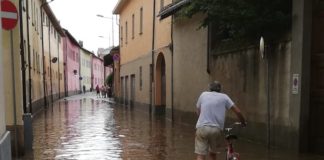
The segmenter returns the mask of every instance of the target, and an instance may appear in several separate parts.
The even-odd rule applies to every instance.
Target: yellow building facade
[[[12,153],[22,155],[26,148],[32,148],[32,133],[32,115],[36,115],[41,109],[45,107],[45,96],[52,96],[47,93],[53,93],[53,97],[57,99],[60,92],[64,92],[63,71],[63,44],[60,40],[63,33],[57,20],[45,1],[41,0],[23,0],[19,6],[19,0],[13,0],[12,3],[14,3],[18,11],[18,22],[15,28],[10,31],[2,30],[2,46],[1,50],[2,58],[0,59],[4,68],[3,74],[7,76],[2,76],[4,93],[3,96],[6,101],[3,102],[5,107],[5,117],[5,126],[11,133]],[[53,83],[52,90],[48,90],[50,85],[46,83],[46,79],[49,84],[50,74],[48,73],[52,73],[52,79]],[[48,72],[47,67],[51,64],[51,72]],[[44,18],[48,22],[42,21],[42,13]],[[51,28],[50,32],[45,32],[47,28]],[[53,59],[55,57],[58,59],[55,63]],[[44,27],[43,33],[41,28]],[[49,35],[46,38],[45,34]],[[44,43],[44,52],[43,50]]]
[[[6,91],[5,93],[4,83],[6,75],[6,72],[3,71],[5,71],[7,67],[3,64],[5,55],[3,51],[2,42],[3,42],[2,39],[3,39],[2,34],[3,30],[0,30],[0,62],[2,62],[0,66],[0,155],[1,155],[0,159],[6,159],[11,160],[11,149],[10,132],[7,131],[6,126],[6,106],[5,99]],[[2,13],[0,13],[0,14],[2,18]],[[0,20],[0,24],[1,26],[1,22]],[[1,4],[0,6],[1,8]]]
[[[22,86],[23,82],[25,82],[22,78],[22,69],[23,67],[21,63],[20,44],[20,24],[18,20],[17,26],[10,31],[2,29],[2,48],[1,52],[2,56],[1,63],[4,69],[2,74],[7,76],[1,76],[4,84],[3,88],[4,92],[3,96],[5,100],[4,102],[5,110],[5,117],[6,127],[11,133],[11,142],[14,149],[16,144],[22,148],[24,143],[23,138],[23,123],[22,116],[24,112],[23,105],[23,101]],[[19,6],[18,0],[10,2],[14,3],[18,11]],[[14,142],[13,137],[17,137]]]
[[[80,51],[80,76],[82,77],[81,84],[81,88],[82,90],[84,85],[85,86],[85,90],[88,91],[90,90],[91,86],[91,59],[92,53],[89,51],[83,48],[81,48]]]
[[[63,76],[64,70],[63,65],[64,67],[63,60],[64,60],[63,55],[63,40],[62,38],[64,35],[63,31],[59,23],[51,9],[47,4],[43,7],[44,9],[43,27],[44,39],[44,44],[45,66],[46,71],[45,74],[45,90],[47,97],[48,102],[52,102],[58,99],[64,95],[64,81]]]
[[[158,14],[161,9],[172,2],[171,0],[156,0],[152,1],[130,0],[120,0],[114,10],[114,14],[118,14],[120,18],[119,28],[120,32],[120,98],[123,103],[132,105],[135,103],[140,106],[154,106],[153,109],[160,110],[164,110],[165,108],[171,108],[171,85],[171,50],[170,46],[171,42],[171,18],[167,18],[161,21],[159,19]]]

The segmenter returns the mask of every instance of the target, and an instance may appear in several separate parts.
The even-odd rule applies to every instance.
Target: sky
[[[49,3],[49,4],[55,15],[58,20],[63,28],[68,30],[77,41],[83,41],[83,48],[84,48],[95,53],[97,53],[98,48],[107,48],[113,45],[113,39],[114,41],[114,46],[117,46],[119,41],[118,40],[118,26],[116,20],[116,16],[112,14],[113,10],[119,0],[56,0]],[[99,14],[108,18],[102,18],[97,16]],[[113,20],[111,19],[113,16]],[[114,34],[114,36],[111,35]]]

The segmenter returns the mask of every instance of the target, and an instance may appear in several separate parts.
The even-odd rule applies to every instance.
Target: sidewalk
[[[296,153],[289,151],[277,149],[272,149],[268,150],[266,146],[261,144],[256,144],[252,142],[247,142],[243,140],[238,140],[238,143],[234,144],[235,150],[240,153],[240,156],[242,160],[324,160],[324,156],[317,155],[311,154],[302,154]],[[221,154],[220,157],[224,157]]]
[[[95,92],[85,92],[87,93],[83,93],[67,97],[64,98],[58,101],[67,100],[71,100],[83,98],[89,98],[95,100],[101,100],[107,102],[111,104],[114,104],[115,102],[113,98],[103,98],[102,96],[98,97]]]

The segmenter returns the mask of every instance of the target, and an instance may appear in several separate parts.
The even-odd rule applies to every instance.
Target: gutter
[[[150,113],[151,113],[153,108],[155,97],[154,80],[154,75],[155,61],[154,63],[155,59],[154,60],[155,54],[154,55],[155,46],[155,18],[156,4],[156,0],[154,0],[153,3],[153,20],[152,37],[152,55],[151,59],[152,57],[151,66],[151,77],[150,94],[150,102],[151,100],[150,109]]]
[[[27,15],[26,17],[27,25],[27,43],[28,47],[27,51],[28,55],[28,83],[29,81],[28,88],[29,88],[28,91],[29,110],[29,113],[32,113],[32,106],[31,91],[32,87],[31,89],[31,80],[32,82],[31,75],[31,58],[30,51],[31,53],[30,48],[30,38],[29,31],[30,33],[29,24],[29,4],[27,0],[26,2],[26,9],[27,7],[26,11]]]
[[[43,3],[40,7],[41,13],[41,30],[42,40],[41,38],[42,42],[42,55],[43,71],[43,84],[44,100],[44,107],[46,107],[47,103],[47,99],[46,86],[46,82],[45,78],[46,74],[45,63],[44,45],[44,34],[43,21],[44,17],[43,13],[44,15],[43,9],[42,11],[43,6],[47,4],[47,2]]]
[[[25,57],[24,46],[23,27],[23,23],[22,6],[22,1],[19,1],[19,7],[20,13],[19,11],[20,31],[20,47],[21,63],[22,77],[22,81],[23,99],[23,112],[26,113],[27,113],[26,100],[26,86],[25,79],[26,81],[25,68],[26,70],[25,61]]]

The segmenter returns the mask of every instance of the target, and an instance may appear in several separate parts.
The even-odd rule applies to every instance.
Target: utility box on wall
[[[0,160],[11,160],[11,145],[10,136],[10,132],[7,131],[3,136],[4,137],[0,137]]]

